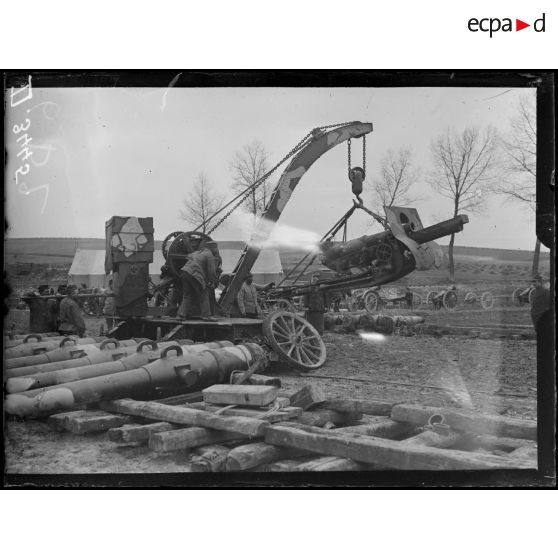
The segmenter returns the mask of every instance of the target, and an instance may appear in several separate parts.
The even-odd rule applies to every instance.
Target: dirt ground
[[[497,414],[508,417],[536,420],[536,342],[532,340],[482,339],[459,336],[375,336],[373,340],[363,338],[359,333],[345,334],[326,332],[324,338],[328,356],[326,364],[322,368],[311,373],[301,373],[276,364],[269,373],[280,377],[285,392],[293,391],[310,382],[320,386],[328,396],[426,404],[473,410],[483,414]],[[160,456],[144,447],[120,447],[109,441],[106,433],[80,436],[52,431],[44,421],[7,421],[5,425],[5,472],[10,473],[31,473],[40,474],[189,472],[187,452],[176,452]],[[427,322],[442,325],[483,325],[504,324],[530,326],[528,309],[500,309],[492,311],[423,312]],[[102,320],[88,317],[88,330],[96,335]]]

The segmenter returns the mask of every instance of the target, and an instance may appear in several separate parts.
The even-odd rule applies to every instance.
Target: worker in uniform
[[[37,291],[26,293],[23,298],[30,310],[29,327],[30,333],[52,332],[57,330],[58,306],[56,300],[43,298],[49,295],[49,289],[47,285],[41,285]]]
[[[316,274],[311,277],[310,291],[304,295],[305,315],[305,319],[317,330],[320,335],[323,335],[324,331],[324,315],[326,306],[324,293],[320,289],[318,283],[319,278]]]
[[[79,335],[79,337],[84,337],[86,328],[81,309],[77,301],[78,288],[74,285],[70,285],[67,289],[66,297],[62,300],[60,306],[59,329],[59,333],[64,336],[73,335]]]
[[[239,291],[237,297],[237,303],[242,317],[255,318],[261,317],[262,313],[257,297],[257,289],[253,282],[253,276],[250,272],[246,277],[244,282]]]
[[[543,286],[542,276],[537,275],[533,281],[534,289],[532,297],[531,310],[531,316],[536,333],[539,328],[548,326],[548,322],[550,303],[550,291]]]
[[[110,331],[114,326],[116,321],[114,317],[115,313],[114,296],[106,296],[104,300],[102,311],[106,321],[107,326],[107,330]],[[114,295],[113,286],[113,280],[109,279],[108,288],[105,292],[105,295]]]
[[[216,319],[211,316],[211,312],[209,298],[209,289],[215,289],[219,280],[216,267],[216,259],[219,255],[216,242],[207,242],[202,248],[190,253],[185,264],[181,269],[179,274],[182,282],[182,287],[183,295],[182,302],[178,310],[177,317],[181,319],[198,318],[208,321],[215,321]],[[195,309],[196,303],[199,303],[199,316],[194,315],[198,313]]]
[[[413,306],[413,294],[410,288],[406,286],[405,294],[404,296],[407,309],[408,309],[412,310]]]

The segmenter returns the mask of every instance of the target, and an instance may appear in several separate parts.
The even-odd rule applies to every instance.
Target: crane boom
[[[371,123],[355,122],[326,131],[319,131],[310,138],[307,145],[300,150],[287,166],[280,178],[261,217],[261,225],[253,234],[240,257],[232,273],[232,278],[227,288],[223,292],[219,301],[222,311],[226,314],[230,313],[231,307],[246,277],[251,270],[261,250],[261,246],[269,237],[275,223],[281,215],[294,190],[301,178],[315,161],[322,155],[337,145],[353,138],[359,138],[372,131],[373,127]]]

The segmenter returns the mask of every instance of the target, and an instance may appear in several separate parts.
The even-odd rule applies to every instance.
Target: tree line
[[[415,188],[421,176],[437,194],[449,200],[453,218],[462,212],[480,212],[485,208],[488,197],[495,194],[510,202],[522,205],[528,213],[536,210],[536,115],[534,103],[526,97],[521,97],[516,108],[516,113],[509,123],[509,130],[501,136],[494,127],[467,127],[463,130],[449,129],[430,141],[431,169],[426,173],[416,164],[413,150],[407,146],[388,150],[381,159],[379,173],[367,181],[372,193],[369,200],[378,213],[383,213],[383,206],[406,206],[421,200]],[[269,155],[261,142],[256,140],[235,153],[229,166],[232,178],[231,189],[237,194],[245,190],[266,174],[270,168]],[[216,193],[206,174],[201,172],[194,181],[192,193],[184,201],[180,215],[182,219],[206,232],[208,218],[224,205],[224,197]],[[245,201],[246,209],[255,216],[262,214],[272,193],[272,185],[265,180]],[[453,253],[455,235],[450,236],[448,251],[450,282],[455,280],[455,269]],[[538,273],[540,242],[537,238],[532,269],[533,276]]]

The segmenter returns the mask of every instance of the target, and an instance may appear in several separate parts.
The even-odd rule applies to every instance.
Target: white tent
[[[77,248],[69,273],[70,283],[80,284],[85,283],[87,287],[108,286],[108,279],[104,272],[105,250],[91,250]],[[252,271],[256,283],[278,282],[284,276],[278,250],[263,250],[253,266]],[[242,253],[241,249],[221,249],[220,253],[223,261],[222,267],[224,272],[228,273],[232,272]],[[165,261],[160,250],[156,250],[153,255],[155,260],[149,264],[149,274],[156,284],[159,280],[160,270]]]

